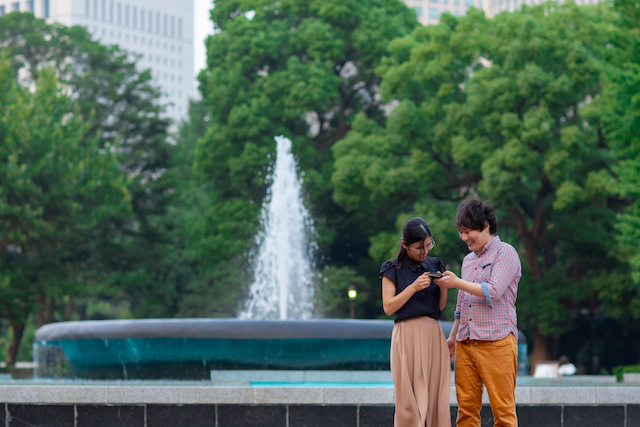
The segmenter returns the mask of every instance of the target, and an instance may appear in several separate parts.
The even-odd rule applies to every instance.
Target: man
[[[515,303],[518,283],[521,276],[521,263],[516,250],[497,236],[497,222],[492,208],[488,202],[475,199],[468,199],[459,205],[455,221],[460,237],[468,246],[470,253],[464,258],[460,278],[448,270],[441,278],[435,281],[441,288],[459,288],[453,328],[447,341],[451,357],[455,356],[454,366],[456,391],[459,410],[456,425],[460,427],[479,427],[481,422],[480,414],[482,403],[483,383],[486,387],[495,421],[494,427],[516,427],[515,392],[517,368],[517,340],[518,334]]]

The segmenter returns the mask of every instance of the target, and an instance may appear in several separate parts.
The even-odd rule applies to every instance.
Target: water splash
[[[255,239],[259,249],[253,262],[255,266],[254,281],[250,288],[250,294],[244,310],[237,316],[242,319],[305,319],[311,317],[313,309],[312,258],[316,246],[313,222],[303,203],[301,195],[301,181],[297,176],[295,160],[291,152],[291,141],[283,136],[275,137],[277,144],[277,155],[272,184],[268,191],[261,213],[261,231]]]

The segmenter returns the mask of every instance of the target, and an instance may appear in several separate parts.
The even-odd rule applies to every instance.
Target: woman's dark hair
[[[405,242],[408,245],[424,240],[428,237],[432,236],[431,230],[427,222],[421,218],[417,217],[409,220],[403,227],[401,240]],[[403,246],[401,241],[396,260],[399,269],[401,265],[400,259],[408,252]]]
[[[483,230],[485,227],[485,223],[489,223],[489,231],[493,236],[497,231],[497,221],[492,207],[488,201],[483,201],[477,198],[469,198],[461,203],[458,208],[455,220],[455,225],[457,229],[463,228],[471,230]]]

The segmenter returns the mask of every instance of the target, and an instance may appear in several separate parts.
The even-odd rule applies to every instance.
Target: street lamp
[[[347,292],[350,302],[350,317],[351,319],[355,319],[355,299],[357,296],[357,292],[355,286],[356,285],[350,284],[347,289],[349,291]]]

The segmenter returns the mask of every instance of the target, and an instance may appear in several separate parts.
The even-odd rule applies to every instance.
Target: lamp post
[[[348,295],[350,302],[350,317],[351,319],[355,319],[355,299],[357,296],[357,292],[355,286],[356,285],[350,284],[347,289],[348,291]]]

